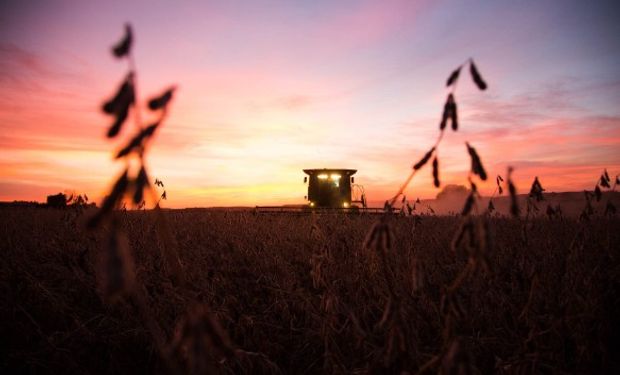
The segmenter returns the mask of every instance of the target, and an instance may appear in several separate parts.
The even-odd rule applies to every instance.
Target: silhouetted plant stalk
[[[540,182],[537,176],[536,176],[530,188],[530,191],[526,198],[526,212],[521,228],[522,240],[526,247],[529,243],[529,233],[530,225],[532,225],[530,221],[540,210],[538,206],[538,203],[544,200],[543,191],[545,191]]]
[[[598,190],[597,199],[598,202],[602,197],[602,190],[606,190],[611,193],[611,192],[615,192],[616,188],[620,182],[620,175],[617,175],[614,180],[612,186],[610,177],[606,169],[605,169],[599,180],[597,185],[597,189],[595,189],[595,194]],[[615,215],[617,211],[615,206],[612,201],[612,194],[608,194],[608,198],[605,207],[604,216],[611,216]]]
[[[171,348],[173,355],[177,358],[179,362],[187,362],[189,373],[194,374],[208,374],[217,373],[217,369],[214,364],[224,359],[231,359],[235,357],[235,350],[227,334],[221,327],[218,321],[214,317],[206,305],[202,304],[190,308],[188,312],[178,325],[176,329],[176,333],[171,344]]]
[[[487,253],[489,243],[487,218],[473,215],[477,208],[478,193],[475,178],[486,181],[487,175],[476,149],[466,141],[465,145],[471,161],[471,166],[468,178],[471,190],[461,213],[463,218],[459,229],[455,235],[452,245],[454,252],[464,246],[469,260],[467,265],[450,285],[444,289],[442,296],[442,317],[444,325],[443,334],[444,341],[443,352],[433,358],[419,369],[422,371],[430,370],[440,364],[442,369],[450,369],[460,366],[454,361],[460,361],[464,358],[469,358],[456,335],[455,325],[464,313],[459,300],[459,289],[466,279],[480,269],[489,274],[490,269]],[[399,284],[395,282],[389,261],[389,250],[393,241],[388,219],[398,198],[403,195],[403,206],[407,203],[404,197],[404,192],[416,174],[432,159],[432,174],[434,187],[441,187],[438,150],[449,122],[453,131],[458,131],[459,126],[457,105],[455,93],[461,71],[468,64],[472,80],[480,90],[485,90],[487,86],[471,58],[452,72],[446,82],[449,92],[443,109],[439,127],[440,132],[434,144],[413,167],[409,175],[393,197],[385,203],[385,214],[371,229],[366,239],[364,246],[375,250],[381,256],[384,278],[390,294],[381,322],[382,326],[388,320],[387,326],[401,327],[400,301]],[[393,331],[389,331],[388,340],[391,347],[395,336]],[[415,204],[413,209],[409,209],[410,213],[415,209]]]
[[[489,200],[487,207],[487,212],[489,215],[496,211],[495,204],[494,206],[493,199],[494,199],[496,195],[502,195],[503,193],[503,189],[501,185],[501,183],[505,180],[500,176],[502,175],[497,175],[496,178],[496,186]]]
[[[603,197],[603,191],[607,191],[611,193],[615,192],[616,188],[620,182],[620,175],[616,176],[612,186],[611,183],[612,181],[606,169],[605,169],[596,183],[593,191],[584,190],[585,204],[579,218],[582,221],[589,221],[591,216],[595,214],[595,210],[593,205],[593,201],[600,202]],[[605,216],[612,216],[616,214],[616,208],[612,201],[612,194],[609,194],[606,203],[604,213]]]
[[[164,191],[159,195],[151,184],[145,160],[148,147],[154,135],[165,120],[175,87],[171,86],[162,93],[148,101],[148,108],[156,118],[149,126],[143,127],[137,93],[137,78],[136,65],[132,54],[133,34],[130,25],[126,25],[124,37],[111,49],[116,58],[128,61],[128,71],[114,96],[103,104],[102,110],[114,119],[107,133],[107,138],[115,138],[120,134],[131,112],[133,112],[134,134],[116,154],[115,159],[125,162],[125,169],[113,184],[111,190],[102,202],[101,207],[87,223],[88,228],[107,227],[106,247],[99,262],[98,277],[101,293],[106,301],[115,302],[127,296],[133,301],[157,348],[168,370],[172,373],[186,373],[177,362],[179,351],[186,353],[182,361],[190,372],[199,373],[213,370],[213,364],[219,362],[221,357],[230,358],[236,354],[230,341],[206,306],[191,309],[182,321],[180,332],[170,346],[164,331],[154,318],[148,303],[147,292],[136,280],[133,256],[116,211],[120,208],[125,209],[127,202],[139,209],[146,207],[145,195],[149,194],[155,205],[158,237],[165,271],[175,284],[182,285],[184,280],[182,266],[177,252],[178,247],[167,220],[160,208],[160,201],[168,199],[163,182],[157,178],[154,183]]]
[[[457,105],[454,93],[456,89],[461,71],[464,66],[469,65],[471,77],[473,81],[480,90],[486,90],[487,85],[481,76],[472,58],[470,58],[451,73],[446,83],[449,91],[443,110],[439,126],[440,132],[435,143],[418,162],[414,164],[412,170],[407,178],[392,198],[386,202],[386,207],[392,208],[398,199],[404,192],[417,172],[434,156],[433,163],[433,180],[436,187],[440,187],[439,172],[438,148],[443,138],[448,123],[450,123],[453,131],[458,131],[458,116]],[[480,176],[481,180],[486,180],[486,173],[479,158],[475,149],[466,142],[467,149],[472,161],[472,171]]]
[[[107,138],[113,138],[118,136],[127,120],[130,110],[134,115],[134,121],[135,133],[116,154],[115,158],[124,160],[125,170],[114,184],[110,192],[102,203],[101,208],[88,222],[88,226],[92,228],[96,227],[115,216],[114,211],[121,206],[125,209],[127,201],[126,197],[136,208],[143,208],[145,204],[145,192],[149,192],[153,197],[155,193],[149,179],[145,159],[147,147],[153,136],[163,122],[167,114],[167,109],[174,90],[174,86],[169,88],[161,95],[148,101],[148,106],[156,116],[156,120],[150,125],[143,127],[141,121],[140,107],[137,98],[137,73],[132,51],[133,33],[130,25],[125,25],[125,36],[112,48],[113,55],[119,59],[125,59],[128,64],[128,71],[125,78],[118,89],[115,95],[103,104],[102,110],[114,119],[107,133]],[[182,275],[178,258],[170,254],[177,249],[167,248],[164,252],[167,267],[173,270],[174,279],[178,281]],[[114,292],[109,288],[104,287],[108,292],[106,296],[124,295],[130,289],[120,288]],[[159,220],[165,223],[165,218],[160,213]],[[116,226],[113,231],[120,231],[120,227]],[[125,267],[124,263],[118,266]]]
[[[512,176],[513,168],[508,166],[507,175],[507,179],[506,183],[509,191],[510,199],[510,211],[511,215],[515,218],[520,218],[520,210],[517,197],[517,193],[516,188],[512,180]]]
[[[403,307],[403,299],[406,293],[403,289],[404,285],[396,280],[395,272],[391,263],[394,240],[394,236],[391,228],[389,224],[390,216],[386,214],[382,216],[378,222],[372,227],[364,241],[363,247],[372,251],[379,256],[381,272],[385,281],[389,295],[380,321],[376,324],[376,328],[385,331],[385,336],[386,344],[384,348],[384,364],[387,368],[397,358],[411,355],[411,352],[416,350],[411,342],[410,336],[408,333],[408,326]]]

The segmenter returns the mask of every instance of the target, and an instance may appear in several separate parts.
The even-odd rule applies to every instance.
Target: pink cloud
[[[326,22],[319,26],[315,39],[321,41],[330,49],[337,50],[356,48],[373,44],[394,33],[407,22],[414,22],[417,15],[421,12],[423,8],[430,4],[425,1],[413,1],[399,0],[386,2],[382,1],[368,1],[361,3],[354,9],[347,9]]]

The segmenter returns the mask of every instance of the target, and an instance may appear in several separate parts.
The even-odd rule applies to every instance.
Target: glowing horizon
[[[518,192],[525,193],[536,175],[548,192],[591,190],[605,167],[614,176],[620,173],[620,70],[620,49],[614,37],[620,35],[613,1],[592,6],[581,2],[547,1],[477,3],[413,1],[278,2],[274,1],[170,4],[163,2],[97,2],[61,1],[55,4],[9,1],[0,4],[0,201],[25,200],[44,201],[47,195],[72,190],[99,201],[123,166],[112,157],[132,133],[131,123],[126,124],[119,140],[109,141],[104,136],[111,120],[100,112],[101,103],[113,93],[127,67],[110,55],[110,46],[121,37],[125,21],[134,26],[140,100],[156,95],[170,84],[179,85],[169,115],[147,155],[152,179],[159,178],[167,185],[167,207],[238,206],[304,203],[303,168],[357,168],[356,182],[364,185],[370,202],[384,201],[394,194],[414,164],[434,143],[445,96],[445,80],[453,69],[472,56],[489,84],[488,91],[478,92],[464,70],[456,93],[461,127],[457,133],[448,131],[439,151],[441,183],[465,185],[470,164],[464,142],[469,141],[478,151],[491,179],[479,187],[485,195],[494,191],[494,176],[513,166]],[[441,190],[433,187],[428,166],[415,178],[406,193],[408,197],[432,198]]]

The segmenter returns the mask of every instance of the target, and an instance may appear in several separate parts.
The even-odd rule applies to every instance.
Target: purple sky
[[[111,142],[103,138],[110,120],[98,111],[102,101],[112,94],[127,67],[110,56],[109,47],[122,36],[124,22],[132,22],[136,36],[135,50],[141,98],[154,95],[173,82],[179,86],[172,110],[148,157],[151,174],[166,181],[171,207],[303,203],[303,168],[338,167],[359,169],[355,180],[365,186],[370,200],[384,200],[394,193],[413,165],[437,137],[439,119],[446,94],[445,81],[452,70],[472,56],[491,87],[479,93],[464,73],[456,93],[462,129],[457,133],[447,133],[439,151],[442,183],[465,183],[469,162],[464,144],[466,140],[476,147],[490,175],[504,174],[508,165],[513,165],[520,190],[526,190],[536,174],[548,191],[591,189],[605,167],[613,175],[620,173],[620,42],[620,6],[611,1],[469,1],[243,1],[201,2],[125,1],[4,1],[0,10],[0,200],[43,200],[47,194],[71,189],[99,198],[122,165],[111,158],[124,141]],[[432,197],[438,192],[430,183],[430,172],[423,171],[406,192],[409,196]],[[493,181],[481,185],[484,194],[493,191]],[[120,138],[130,137],[129,126]]]

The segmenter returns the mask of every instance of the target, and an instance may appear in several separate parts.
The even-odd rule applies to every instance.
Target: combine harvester
[[[304,169],[305,176],[303,182],[308,184],[308,193],[305,198],[309,203],[302,205],[272,206],[257,206],[256,210],[261,213],[293,212],[298,213],[316,212],[321,213],[381,213],[385,211],[381,208],[368,208],[363,185],[355,184],[353,175],[358,171],[353,169]]]

